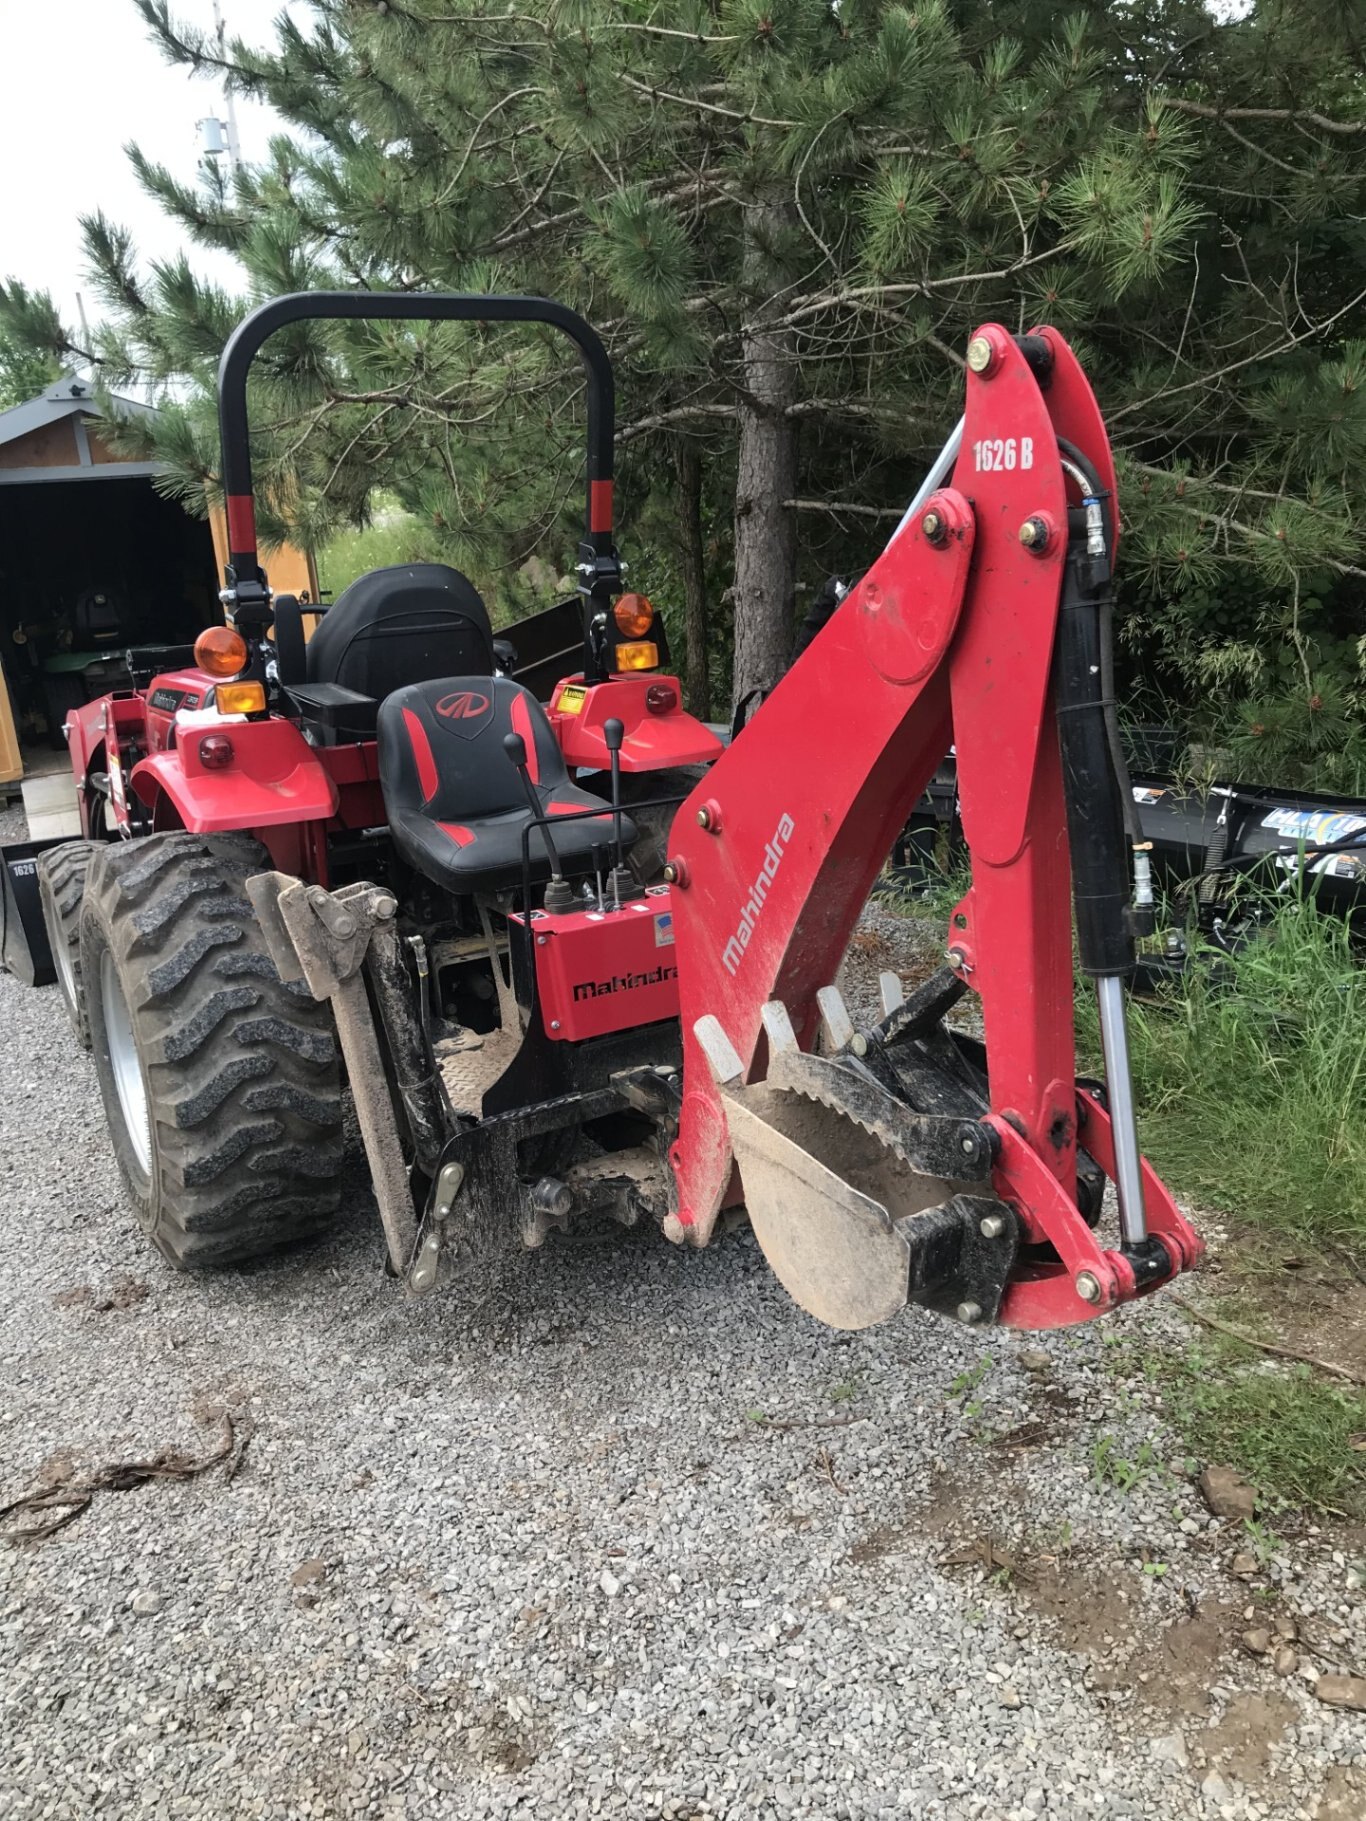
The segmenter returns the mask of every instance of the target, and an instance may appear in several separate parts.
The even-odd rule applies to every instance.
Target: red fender
[[[608,770],[610,759],[602,729],[608,718],[620,719],[625,729],[619,760],[623,773],[641,773],[716,761],[724,750],[721,740],[703,723],[683,709],[680,684],[674,676],[652,673],[625,673],[597,685],[585,685],[581,674],[565,678],[557,685],[548,707],[549,718],[568,766]],[[669,704],[653,710],[648,703],[652,690],[656,702]]]
[[[132,772],[132,784],[139,797],[152,809],[162,793],[170,800],[186,830],[197,833],[245,830],[330,819],[338,812],[338,789],[315,751],[292,722],[273,718],[260,721],[232,721],[180,727],[176,748],[140,760]],[[224,768],[206,769],[199,755],[202,740],[225,737],[232,743],[232,758]]]

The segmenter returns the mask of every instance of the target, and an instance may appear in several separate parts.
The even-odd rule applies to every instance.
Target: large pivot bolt
[[[941,513],[931,509],[925,513],[921,521],[921,531],[927,541],[934,545],[942,544],[947,534],[947,527]]]
[[[1081,1271],[1074,1280],[1074,1288],[1079,1298],[1089,1304],[1099,1304],[1102,1294],[1101,1286],[1095,1275],[1088,1271]]]
[[[971,338],[967,349],[966,362],[969,370],[976,375],[984,377],[989,375],[995,363],[996,351],[990,338],[982,333]]]
[[[1048,520],[1039,515],[1033,515],[1025,520],[1021,526],[1018,535],[1020,544],[1035,554],[1042,554],[1047,548],[1050,541],[1050,526]]]

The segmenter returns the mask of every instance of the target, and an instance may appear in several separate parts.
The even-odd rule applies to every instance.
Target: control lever
[[[597,900],[597,909],[600,913],[606,911],[606,901],[605,888],[609,870],[610,848],[608,843],[594,843],[592,849],[594,872]]]
[[[603,736],[610,755],[611,789],[611,800],[614,828],[614,863],[610,880],[612,886],[615,909],[620,909],[623,887],[628,897],[635,893],[635,881],[625,864],[622,825],[620,753],[624,737],[624,723],[619,719],[611,716],[603,724]]]
[[[522,736],[510,731],[503,739],[504,750],[517,772],[532,815],[541,823],[540,832],[544,841],[551,868],[551,878],[544,895],[544,909],[550,913],[560,913],[573,909],[575,902],[574,894],[563,875],[557,850],[550,832],[544,809],[529,775],[526,743]]]

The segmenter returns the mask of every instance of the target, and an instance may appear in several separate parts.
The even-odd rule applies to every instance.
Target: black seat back
[[[462,573],[444,564],[409,564],[373,570],[350,584],[330,607],[307,646],[307,683],[337,685],[378,702],[405,685],[460,674],[490,676],[493,669],[493,637],[487,610],[476,589]]]
[[[392,822],[397,810],[418,813],[438,823],[450,818],[462,822],[522,809],[527,801],[517,773],[502,745],[507,733],[518,733],[526,743],[530,778],[543,794],[567,783],[567,768],[543,708],[525,687],[507,678],[466,675],[406,688],[385,700],[378,719],[380,777]]]

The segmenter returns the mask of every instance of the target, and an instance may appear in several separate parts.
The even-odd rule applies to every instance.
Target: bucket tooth
[[[827,1053],[842,1051],[850,1044],[855,1034],[854,1027],[840,990],[834,984],[819,988],[816,994],[824,1043]]]
[[[761,1015],[768,1041],[770,1056],[797,1051],[798,1047],[796,1036],[785,1003],[775,1000],[764,1004]]]
[[[715,1080],[722,1086],[739,1080],[743,1074],[743,1063],[733,1044],[718,1020],[713,1014],[707,1014],[694,1023],[694,1033],[706,1057]]]
[[[896,972],[888,970],[878,973],[879,991],[882,1014],[884,1018],[889,1017],[902,1006],[905,998],[902,980]]]

